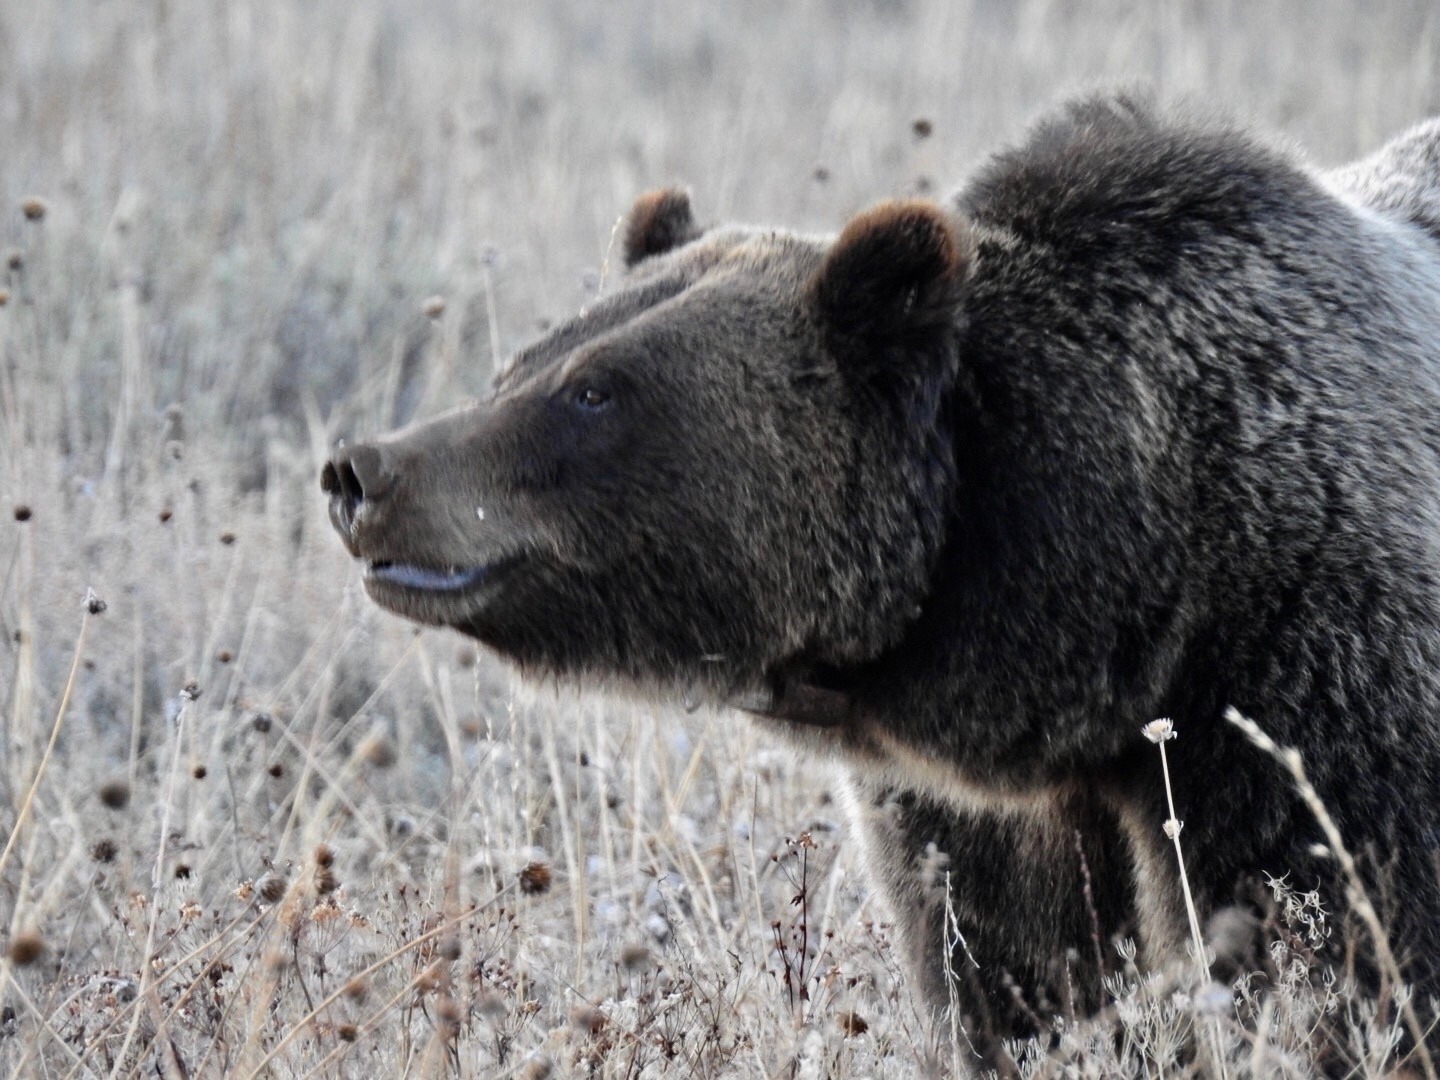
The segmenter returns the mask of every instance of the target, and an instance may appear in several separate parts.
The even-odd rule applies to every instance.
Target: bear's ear
[[[831,343],[842,352],[860,351],[868,353],[913,341],[915,334],[940,329],[954,321],[954,304],[974,258],[974,238],[967,223],[926,199],[883,202],[852,219],[832,246],[812,284],[813,297]]]
[[[665,253],[698,237],[702,231],[694,224],[688,193],[674,188],[650,191],[638,197],[629,214],[625,225],[623,243],[624,262],[628,268],[649,257]]]

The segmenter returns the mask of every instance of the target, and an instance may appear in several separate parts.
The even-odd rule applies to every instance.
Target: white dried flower
[[[1174,818],[1170,818],[1164,822],[1163,829],[1168,839],[1175,840],[1183,829],[1183,822]]]
[[[1172,722],[1169,718],[1159,718],[1147,723],[1142,729],[1142,733],[1150,742],[1158,744],[1176,737]]]

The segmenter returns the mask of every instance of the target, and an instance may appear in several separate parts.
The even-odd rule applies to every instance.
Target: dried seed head
[[[1142,733],[1150,742],[1158,744],[1176,737],[1172,722],[1169,718],[1161,718],[1150,721],[1142,729]]]
[[[96,594],[93,589],[87,588],[86,594],[84,600],[85,607],[88,613],[92,615],[98,615],[107,610],[108,604]]]
[[[582,1005],[571,1012],[571,1021],[574,1027],[593,1036],[599,1034],[604,1028],[607,1022],[607,1018],[603,1012],[597,1008]]]
[[[48,205],[44,199],[35,196],[31,196],[23,199],[20,205],[22,213],[27,220],[37,222],[43,220],[48,210]]]
[[[853,1011],[844,1011],[838,1015],[837,1022],[842,1032],[847,1036],[857,1036],[866,1032],[870,1024],[859,1014]]]
[[[358,749],[358,754],[361,760],[374,767],[383,769],[393,766],[397,760],[397,754],[394,746],[388,738],[379,734],[372,734],[364,739]]]
[[[333,864],[335,856],[334,850],[327,844],[321,843],[316,846],[313,855],[316,865],[320,867],[329,867]]]
[[[104,783],[97,789],[97,794],[102,804],[111,809],[118,810],[125,808],[129,803],[131,792],[127,781],[116,779]]]
[[[4,257],[4,262],[7,269],[13,272],[18,272],[22,270],[24,266],[24,255],[19,249],[11,248],[6,251]]]
[[[267,767],[267,773],[273,778],[280,778],[284,776],[285,770],[284,764],[280,762],[275,762]]]
[[[649,948],[641,943],[628,943],[621,948],[620,959],[622,966],[631,971],[639,969],[648,965],[652,957]]]
[[[216,654],[216,660],[221,664],[229,664],[233,658],[233,655],[229,649],[219,649]]]
[[[165,524],[169,522],[173,516],[173,511],[169,508],[162,508],[159,512],[157,516],[160,523]]]
[[[174,875],[176,879],[185,880],[190,879],[192,872],[191,866],[183,862],[176,865],[174,871]]]
[[[452,996],[446,995],[438,999],[435,1006],[435,1011],[437,1019],[437,1028],[442,1036],[447,1039],[454,1039],[459,1035],[461,1028],[462,1012]]]
[[[537,1054],[526,1060],[517,1075],[520,1080],[548,1080],[554,1073],[554,1065],[551,1059],[542,1054]]]
[[[338,888],[339,882],[333,870],[328,866],[317,866],[313,876],[316,892],[320,895],[324,896],[333,892]]]
[[[356,977],[351,979],[345,984],[344,991],[345,996],[356,1002],[364,1002],[368,992],[368,985],[363,978]]]
[[[930,137],[933,133],[933,123],[927,118],[917,118],[912,122],[911,129],[913,134],[917,139],[922,140]]]
[[[285,895],[287,883],[284,875],[272,869],[261,876],[255,883],[255,890],[262,901],[271,904],[276,904]]]
[[[180,696],[185,700],[191,702],[197,701],[203,692],[198,682],[192,679],[185,683],[180,692]]]
[[[254,730],[263,734],[270,731],[272,724],[272,717],[266,712],[261,711],[255,713],[251,719],[251,725]]]
[[[89,852],[91,859],[98,863],[107,864],[113,862],[118,853],[117,845],[110,838],[101,838],[93,843]]]
[[[11,940],[8,951],[9,960],[18,967],[28,966],[36,962],[44,955],[46,948],[45,940],[38,931],[29,930],[16,934]]]
[[[227,530],[220,533],[219,540],[222,545],[229,546],[234,544],[237,538],[233,531]]]
[[[521,892],[527,895],[539,895],[548,892],[553,882],[553,877],[551,869],[545,862],[530,862],[519,872],[519,885]]]
[[[199,780],[203,780],[207,775],[208,771],[206,765],[202,763],[195,763],[191,769],[191,774],[194,779]]]
[[[13,511],[14,519],[18,522],[22,523],[30,521],[32,517],[32,510],[28,505],[20,504],[14,507]]]
[[[436,295],[427,298],[422,302],[421,309],[424,315],[434,321],[442,316],[446,307],[446,302],[443,297]]]
[[[350,1023],[342,1023],[336,1026],[336,1035],[340,1040],[351,1044],[357,1040],[359,1031],[357,1025]]]

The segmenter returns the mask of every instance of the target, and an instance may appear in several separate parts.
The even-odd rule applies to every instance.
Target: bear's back
[[[1406,681],[1405,702],[1386,722],[1397,729],[1439,701],[1440,567],[1440,245],[1392,211],[1419,201],[1346,194],[1298,158],[1240,130],[1121,96],[1083,99],[1040,126],[1027,142],[996,157],[957,198],[957,206],[980,230],[979,254],[963,314],[961,344],[974,422],[955,422],[971,472],[963,518],[968,531],[936,586],[957,625],[974,625],[992,609],[1009,613],[986,633],[999,642],[1026,618],[1071,635],[1066,648],[1108,674],[1104,693],[1076,715],[1168,707],[1165,686],[1204,682],[1218,699],[1255,688],[1254,700],[1302,700],[1314,686],[1305,657],[1340,654],[1359,598],[1375,628],[1396,629],[1387,650],[1406,671],[1381,672],[1366,658],[1342,666],[1347,684],[1330,697],[1353,697],[1357,687]],[[1408,191],[1422,190],[1425,154],[1414,146],[1398,155]],[[1128,636],[1093,633],[1097,609],[1134,616]],[[1162,670],[1136,660],[1160,649],[1168,634],[1177,661]],[[1057,618],[1056,595],[1074,593],[1085,602]],[[1191,670],[1226,671],[1225,678],[1191,679]],[[975,708],[993,714],[1005,688]],[[1282,623],[1295,640],[1284,650],[1276,644]],[[1282,687],[1270,686],[1270,672],[1289,672]],[[992,597],[976,580],[1006,589]],[[1137,579],[1149,598],[1136,607]]]

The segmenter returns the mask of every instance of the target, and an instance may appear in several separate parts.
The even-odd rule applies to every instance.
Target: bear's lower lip
[[[385,562],[372,562],[366,565],[365,576],[368,582],[375,582],[410,590],[435,593],[456,592],[471,588],[484,580],[488,571],[487,567],[470,567],[439,570],[401,563]]]

